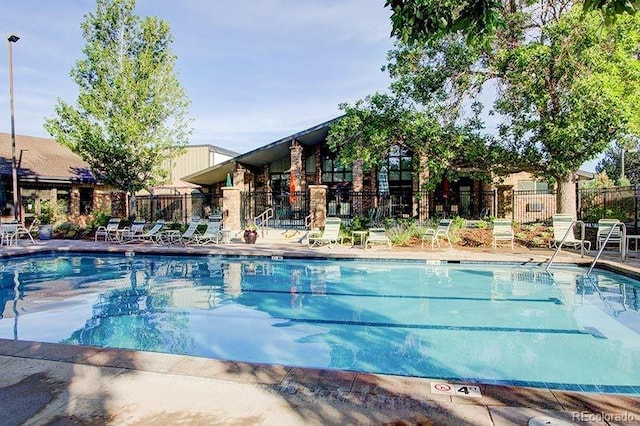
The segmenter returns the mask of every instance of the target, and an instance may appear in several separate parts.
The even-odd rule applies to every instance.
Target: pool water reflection
[[[640,319],[636,280],[599,270],[589,279],[580,268],[556,268],[547,273],[542,269],[508,265],[426,265],[420,262],[335,261],[249,258],[88,255],[42,256],[1,261],[0,298],[3,308],[0,323],[0,337],[28,340],[163,352],[232,360],[482,382],[639,394],[640,384]]]

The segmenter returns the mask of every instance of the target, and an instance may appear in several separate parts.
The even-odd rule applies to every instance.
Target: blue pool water
[[[0,260],[0,338],[155,351],[251,362],[268,363],[492,383],[548,387],[575,390],[640,394],[640,325],[638,281],[606,271],[595,271],[591,279],[584,279],[585,270],[575,267],[557,267],[546,273],[542,268],[484,264],[432,265],[423,262],[365,261],[279,260],[208,257],[79,255],[45,256]]]

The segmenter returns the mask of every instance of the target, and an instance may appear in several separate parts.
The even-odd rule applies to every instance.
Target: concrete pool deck
[[[415,378],[222,361],[188,356],[0,339],[0,424],[296,424],[461,424],[494,425],[533,424],[596,424],[640,424],[640,398],[612,395],[490,385],[480,385],[481,398],[433,393],[432,385],[443,380]],[[204,247],[166,247],[147,244],[118,245],[99,242],[55,240],[2,248],[0,255],[28,255],[37,253],[83,251],[153,253],[221,254],[252,256],[377,258],[461,261],[502,261],[524,263],[544,263],[553,255],[551,250],[531,250],[521,247],[513,251],[507,248],[441,249],[400,248],[367,250],[345,247],[309,249],[294,239],[274,236],[259,240],[257,245],[236,244]],[[633,274],[640,274],[640,259],[634,256],[622,263],[616,252],[607,252],[602,262],[606,267]],[[589,264],[592,259],[563,251],[556,262]]]

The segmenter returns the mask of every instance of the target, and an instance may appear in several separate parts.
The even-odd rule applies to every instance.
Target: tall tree
[[[534,5],[535,1],[527,0],[519,2],[512,0],[505,1],[497,0],[387,0],[384,6],[392,9],[392,35],[409,44],[420,44],[459,32],[470,40],[481,40],[488,36],[493,36],[496,31],[508,24],[508,20],[503,12],[506,3],[510,9],[515,10],[521,5],[529,6]],[[592,11],[597,11],[607,24],[615,22],[618,16],[633,15],[640,9],[640,0],[584,0],[576,3],[582,4],[582,9],[585,14]],[[568,1],[561,0],[554,2],[554,8],[562,8]]]
[[[611,144],[604,154],[604,156],[596,166],[596,170],[599,174],[604,172],[615,181],[618,186],[626,186],[630,184],[636,184],[640,183],[640,149],[639,140],[631,138],[622,138],[614,144]],[[624,171],[621,166],[624,157]],[[624,149],[624,156],[622,152]]]
[[[59,99],[55,109],[55,117],[46,120],[45,127],[56,140],[81,156],[89,164],[92,171],[100,181],[132,194],[132,206],[135,206],[135,192],[154,185],[167,177],[167,160],[181,153],[191,132],[191,120],[187,117],[189,101],[185,91],[178,80],[175,65],[176,56],[169,50],[172,40],[169,24],[155,17],[140,18],[134,14],[135,0],[97,0],[96,12],[86,15],[81,27],[87,43],[83,49],[84,58],[78,60],[71,72],[72,79],[80,87],[76,107]]]
[[[389,54],[389,63],[386,67],[393,79],[389,94],[376,93],[352,104],[345,103],[340,106],[346,115],[330,127],[328,142],[333,151],[338,152],[340,159],[345,165],[361,159],[365,165],[373,166],[380,165],[396,145],[413,152],[415,170],[428,170],[429,176],[427,187],[431,189],[446,176],[451,181],[457,180],[461,172],[467,174],[486,170],[490,156],[485,138],[481,134],[482,126],[479,116],[481,109],[479,104],[467,105],[468,116],[463,118],[462,101],[445,90],[451,79],[469,58],[458,49],[463,47],[454,43],[438,63],[431,62],[430,74],[423,73],[426,68],[424,62],[427,57],[422,49],[400,46]]]
[[[504,0],[499,21],[503,23],[491,36],[469,38],[460,33],[443,33],[438,37],[429,37],[424,43],[401,47],[392,54],[388,68],[392,77],[391,93],[398,99],[388,105],[406,104],[433,119],[422,122],[438,123],[439,127],[430,126],[432,133],[422,132],[422,143],[431,155],[453,152],[448,139],[436,137],[445,128],[456,126],[464,120],[466,107],[484,101],[482,90],[491,86],[497,91],[494,111],[502,124],[495,138],[488,138],[491,148],[486,154],[478,144],[472,145],[479,168],[490,163],[493,170],[503,174],[523,170],[557,181],[558,211],[576,215],[574,176],[580,165],[604,151],[610,142],[623,134],[638,135],[640,131],[640,117],[634,112],[640,98],[640,63],[637,59],[640,42],[640,16],[623,14],[607,27],[601,26],[601,18],[594,13],[584,13],[580,2],[568,0],[558,1],[517,2]],[[370,135],[357,127],[358,121],[346,121],[352,124],[350,132],[343,131],[332,141],[342,154],[367,151],[359,147],[371,142]],[[449,168],[455,164],[445,155],[440,163],[435,157],[431,163]],[[424,1],[436,15],[444,3]],[[360,114],[371,122],[377,120],[374,108]],[[476,130],[483,128],[475,113],[472,128]],[[385,133],[377,132],[377,152],[382,152],[380,138]],[[397,143],[394,139],[388,139],[387,144]],[[358,144],[356,149],[349,149],[349,145]],[[477,143],[482,137],[471,139]]]
[[[637,133],[639,122],[634,110],[640,91],[640,67],[636,58],[637,48],[640,42],[640,22],[637,17],[621,17],[604,31],[595,15],[580,16],[580,12],[567,4],[565,9],[524,9],[523,20],[511,29],[511,34],[520,34],[517,44],[497,51],[492,61],[500,88],[495,110],[505,118],[500,127],[499,147],[505,151],[497,165],[498,170],[507,171],[513,169],[530,171],[534,174],[553,178],[558,184],[558,211],[575,214],[575,173],[583,163],[596,157],[619,135]]]

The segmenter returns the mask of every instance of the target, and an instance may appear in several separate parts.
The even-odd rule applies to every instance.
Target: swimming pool
[[[0,323],[0,338],[16,339],[164,352],[231,360],[458,380],[467,382],[518,385],[589,391],[640,394],[640,321],[637,280],[597,269],[589,280],[584,278],[586,270],[575,267],[557,267],[546,273],[542,268],[513,265],[459,264],[434,265],[416,261],[313,260],[250,258],[98,255],[74,254],[66,256],[40,256],[0,260],[2,316]]]

